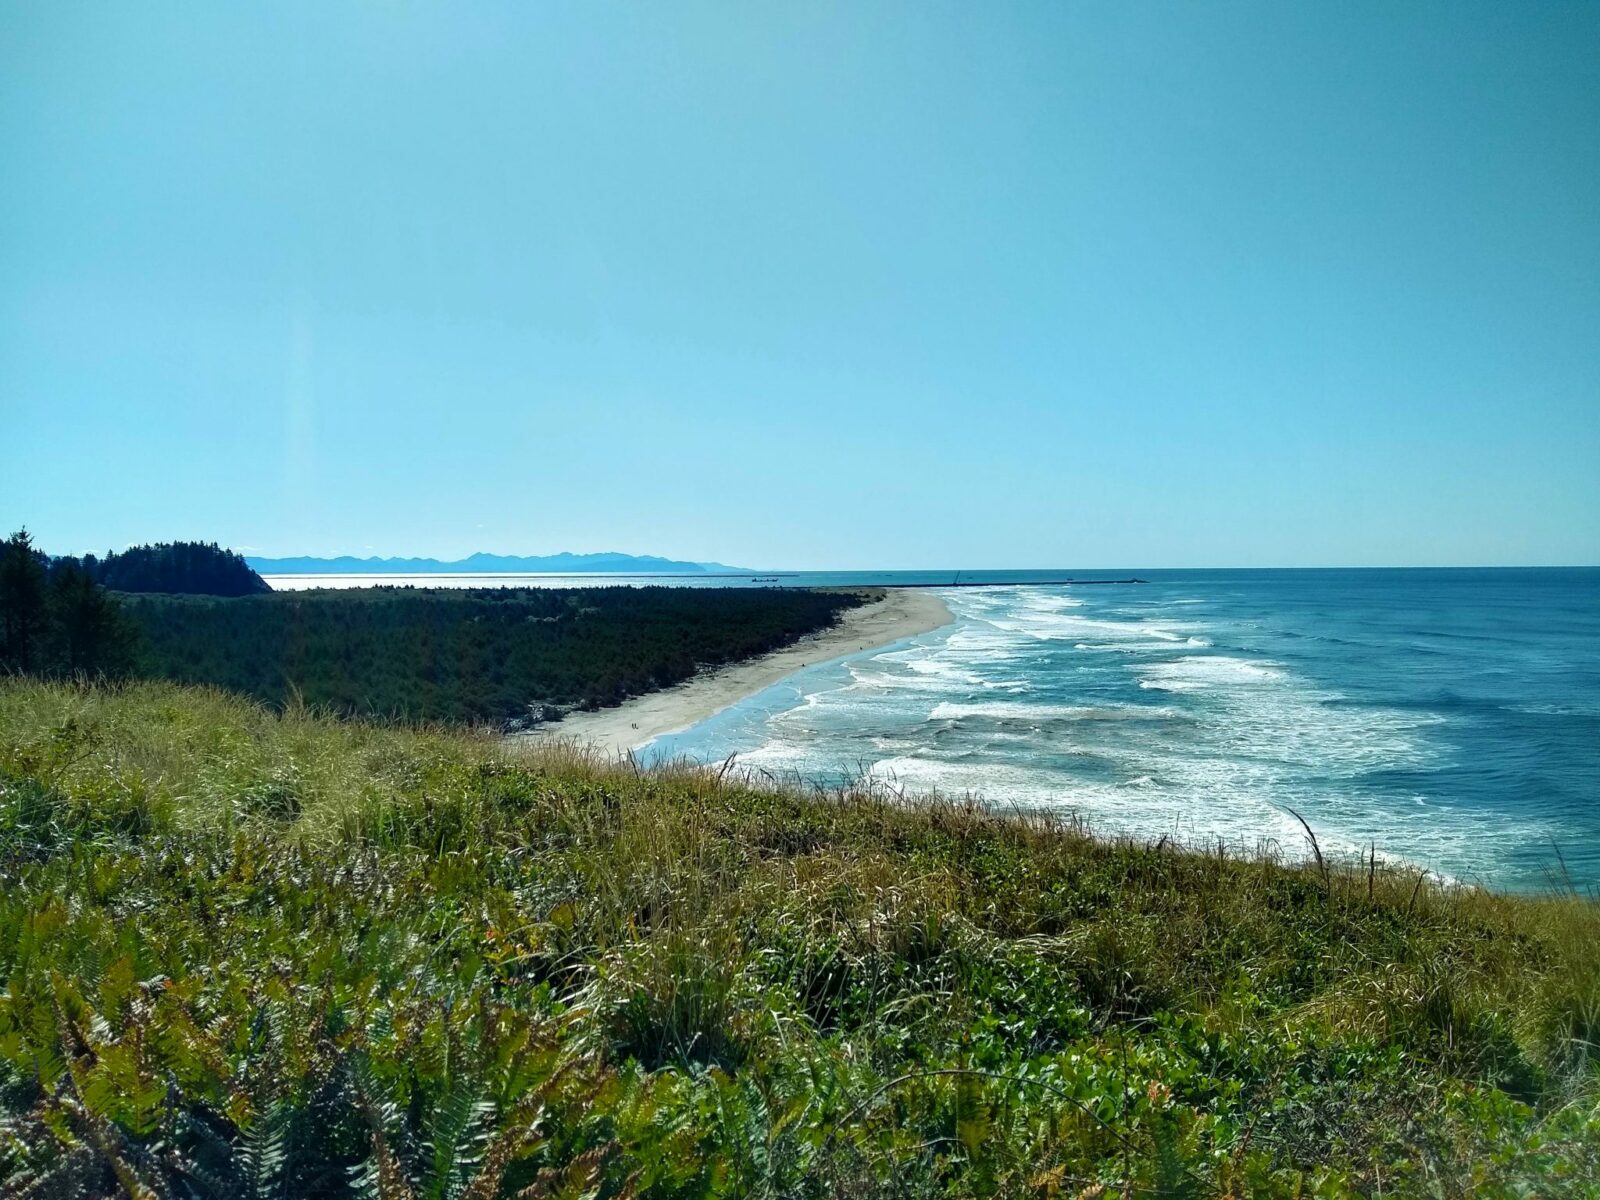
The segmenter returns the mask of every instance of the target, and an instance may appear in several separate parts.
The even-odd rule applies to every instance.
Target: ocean
[[[1567,879],[1582,890],[1600,889],[1600,568],[1507,569],[1230,570],[961,573],[974,587],[938,588],[955,621],[942,629],[808,668],[686,731],[651,742],[642,757],[724,761],[780,778],[827,784],[867,777],[889,787],[1076,814],[1096,830],[1253,850],[1265,844],[1297,858],[1308,846],[1290,807],[1311,823],[1325,852],[1364,853],[1507,890],[1540,890]],[[955,572],[790,574],[778,577],[783,585],[952,582]],[[747,580],[547,576],[495,580],[569,586],[649,582],[750,586]],[[1018,584],[1064,578],[1138,578],[1147,582],[1088,586]],[[437,576],[410,581],[439,587]]]

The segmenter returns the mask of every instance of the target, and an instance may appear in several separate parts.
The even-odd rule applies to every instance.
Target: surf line
[[[909,589],[916,588],[1009,587],[1085,586],[1100,585],[1143,585],[1150,581],[1138,578],[1118,579],[1064,579],[1034,580],[1007,582],[1003,581],[973,581],[961,582],[959,572],[951,582],[897,582],[880,585],[859,585],[864,586],[880,586]]]

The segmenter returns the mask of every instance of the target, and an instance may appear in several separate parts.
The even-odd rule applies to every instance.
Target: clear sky
[[[426,554],[612,549],[781,567],[1600,563],[1600,3],[1353,3],[424,3],[118,4],[0,0],[0,523],[26,524],[55,552],[193,536],[268,553]]]

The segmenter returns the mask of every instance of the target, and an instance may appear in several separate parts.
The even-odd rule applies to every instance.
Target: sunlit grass
[[[485,734],[335,721],[297,708],[278,715],[222,692],[151,684],[104,689],[8,682],[0,691],[0,1104],[0,1178],[21,1195],[108,1195],[131,1185],[159,1194],[408,1195],[891,1196],[1139,1194],[1591,1194],[1600,1166],[1594,1045],[1600,1029],[1600,909],[1574,894],[1511,898],[1438,883],[1396,866],[1288,863],[1094,836],[1072,821],[871,790],[804,794],[682,765],[649,772],[565,745],[513,749]]]

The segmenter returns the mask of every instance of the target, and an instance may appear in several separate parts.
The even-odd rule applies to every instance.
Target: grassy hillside
[[[968,805],[765,791],[696,771],[618,772],[557,751],[518,757],[483,738],[329,721],[292,709],[281,716],[218,692],[147,683],[109,692],[14,681],[0,684],[0,1186],[5,1195],[711,1197],[1594,1195],[1600,1187],[1600,1124],[1593,1053],[1600,1034],[1600,911],[1579,898],[1516,899],[1437,887],[1413,873],[1289,866],[1089,837],[1071,825],[991,815]]]
[[[775,649],[835,623],[841,612],[862,602],[862,593],[780,589],[611,588],[424,590],[385,588],[295,592],[232,599],[162,596],[124,596],[123,609],[141,632],[137,675],[222,686],[278,706],[295,698],[343,713],[461,722],[503,721],[528,715],[530,704],[593,708],[683,681],[701,665],[734,661]]]

